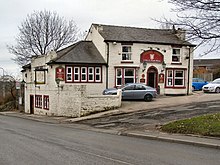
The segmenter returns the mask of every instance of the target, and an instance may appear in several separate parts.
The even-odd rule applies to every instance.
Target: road
[[[3,165],[64,165],[68,164],[71,165],[152,165],[210,165],[208,164],[216,165],[220,164],[219,154],[220,156],[220,150],[208,148],[172,143],[135,138],[102,133],[75,128],[74,129],[74,124],[51,124],[13,117],[5,116],[0,115],[0,164]]]

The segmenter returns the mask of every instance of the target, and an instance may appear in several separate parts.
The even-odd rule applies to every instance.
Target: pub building
[[[159,95],[188,95],[192,93],[193,59],[193,53],[194,45],[185,40],[185,31],[181,29],[152,29],[132,27],[107,25],[96,24],[92,24],[85,39],[69,46],[58,51],[50,51],[48,54],[33,58],[30,64],[23,66],[23,79],[26,83],[25,88],[25,112],[32,113],[55,115],[75,116],[83,109],[87,109],[89,105],[87,105],[88,99],[88,95],[102,95],[103,89],[115,87],[119,88],[127,83],[142,83],[157,89]],[[105,104],[110,106],[104,108],[114,107],[113,102],[119,105],[121,100],[110,101],[113,97],[111,99],[107,98]],[[77,106],[81,110],[72,112]],[[102,96],[103,99],[109,96]],[[102,107],[101,103],[96,102]],[[99,105],[93,105],[97,108]]]

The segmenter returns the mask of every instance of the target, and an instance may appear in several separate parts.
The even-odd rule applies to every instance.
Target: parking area
[[[122,112],[131,112],[135,111],[146,110],[150,109],[166,107],[175,106],[192,103],[204,102],[211,101],[220,100],[220,94],[214,93],[204,93],[201,91],[194,91],[192,95],[180,96],[159,96],[152,101],[151,102],[139,101],[122,101],[122,106],[118,110]]]

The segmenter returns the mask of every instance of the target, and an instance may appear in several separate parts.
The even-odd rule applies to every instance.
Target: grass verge
[[[162,126],[161,129],[162,131],[172,133],[191,134],[201,135],[208,136],[220,137],[220,113],[215,113],[217,114],[206,115],[195,117],[188,119],[181,120],[172,122]]]

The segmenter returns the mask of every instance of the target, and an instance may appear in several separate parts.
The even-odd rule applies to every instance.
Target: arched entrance
[[[147,73],[147,84],[146,82],[147,85],[157,89],[158,85],[158,72],[157,68],[156,68],[153,66],[152,66],[148,68]]]

